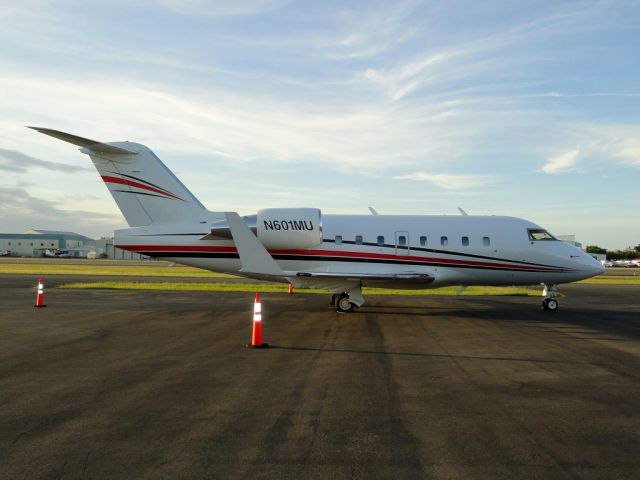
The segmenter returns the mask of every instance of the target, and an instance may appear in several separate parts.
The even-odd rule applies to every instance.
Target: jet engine
[[[313,208],[272,208],[260,210],[257,215],[256,224],[256,233],[258,238],[267,249],[300,249],[314,247],[322,243],[322,233],[321,210]]]

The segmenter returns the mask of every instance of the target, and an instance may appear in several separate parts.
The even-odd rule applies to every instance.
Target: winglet
[[[284,272],[246,224],[236,212],[224,212],[232,236],[242,264],[242,268],[240,272],[271,276],[285,276]]]
[[[112,154],[120,154],[135,155],[138,153],[119,147],[70,134],[56,130],[46,128],[27,126],[29,128],[44,134],[84,148],[96,152]]]
[[[373,207],[369,206],[368,208],[372,215],[379,215],[379,214]]]

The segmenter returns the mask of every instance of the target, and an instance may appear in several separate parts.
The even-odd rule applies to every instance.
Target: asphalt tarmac
[[[34,310],[35,289],[20,276],[0,276],[0,479],[180,478],[185,479],[286,478],[449,478],[453,479],[504,478],[640,478],[640,286],[566,286],[558,313],[542,312],[539,299],[527,297],[374,297],[354,314],[338,315],[329,308],[327,295],[263,294],[265,339],[273,348],[261,350],[243,348],[250,336],[253,295],[244,293],[87,291],[46,290],[46,308]]]

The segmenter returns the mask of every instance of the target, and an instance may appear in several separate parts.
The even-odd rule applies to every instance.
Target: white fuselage
[[[417,285],[412,281],[363,279],[360,284],[401,288],[432,288],[447,285],[522,285],[567,283],[591,277],[604,271],[601,264],[577,248],[558,240],[530,240],[527,230],[542,228],[532,222],[514,217],[478,216],[322,215],[322,243],[308,248],[268,249],[283,270],[324,273],[357,274],[425,274],[435,279],[427,285]],[[213,224],[220,221],[220,213],[207,212],[207,218],[185,224],[154,225],[116,231],[115,246],[143,254],[214,271],[242,275],[239,256],[232,240],[222,239],[202,240]]]

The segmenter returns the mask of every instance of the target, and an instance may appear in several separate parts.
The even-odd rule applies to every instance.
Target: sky
[[[247,215],[268,207],[318,207],[325,213],[367,213],[370,205],[383,214],[458,214],[457,206],[475,215],[508,215],[527,218],[558,234],[575,234],[580,243],[612,249],[640,245],[640,61],[640,1],[430,1],[142,0],[138,1],[0,0],[0,232],[19,232],[32,228],[74,231],[97,238],[127,226],[88,158],[72,146],[25,128],[30,125],[53,128],[104,142],[130,140],[148,145],[210,211],[232,210]]]

